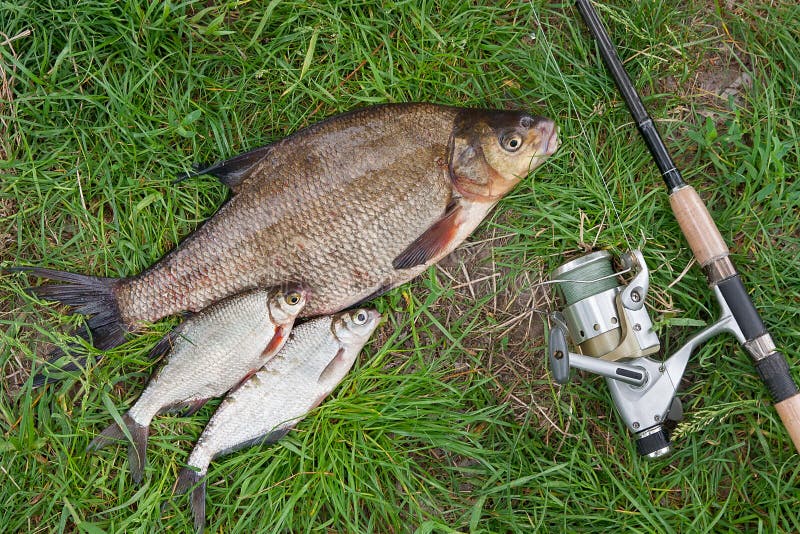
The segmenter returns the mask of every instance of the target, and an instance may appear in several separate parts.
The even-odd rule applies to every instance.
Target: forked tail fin
[[[180,494],[186,493],[188,490],[192,490],[190,502],[195,528],[198,533],[202,533],[205,526],[205,500],[206,484],[204,475],[189,468],[185,467],[180,471],[176,486],[175,493]]]
[[[146,464],[146,452],[149,430],[148,426],[141,425],[136,422],[126,413],[122,418],[128,430],[133,441],[129,446],[128,451],[129,465],[131,472],[132,479],[139,485],[143,477],[144,468]],[[97,450],[120,440],[125,440],[125,435],[121,428],[115,423],[113,423],[94,438],[87,447],[87,451]]]
[[[87,361],[87,355],[76,352],[84,349],[79,345],[81,344],[69,342],[66,347],[54,347],[47,356],[47,361],[38,367],[38,372],[33,376],[32,383],[32,388],[38,388],[50,382],[54,383],[68,377],[72,374],[85,368]],[[71,334],[88,341],[91,335],[85,324]]]
[[[56,301],[74,308],[74,312],[86,315],[89,332],[79,331],[77,335],[86,339],[91,339],[93,346],[104,351],[122,344],[125,340],[125,334],[130,330],[123,320],[117,303],[116,288],[121,279],[89,276],[38,267],[11,267],[8,271],[25,272],[31,275],[64,283],[58,284],[48,284],[27,288],[28,292],[42,299]],[[74,370],[79,368],[86,362],[84,357],[75,362],[69,362],[60,366],[60,370]],[[49,381],[56,381],[40,372],[34,379],[34,388]],[[64,355],[64,351],[57,349],[50,355],[49,363],[53,363]]]

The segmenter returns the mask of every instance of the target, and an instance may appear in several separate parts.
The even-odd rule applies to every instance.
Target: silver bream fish
[[[296,318],[306,303],[305,292],[297,287],[287,291],[269,290],[254,290],[222,301],[185,321],[158,344],[163,346],[172,343],[173,347],[164,366],[155,374],[135,404],[122,418],[133,440],[129,448],[128,455],[132,478],[137,484],[141,481],[146,460],[146,449],[150,424],[154,416],[164,409],[188,405],[198,410],[208,398],[221,396],[262,366],[283,347]],[[114,422],[90,443],[88,450],[98,449],[125,437],[122,429]]]
[[[293,330],[285,347],[260,370],[227,395],[215,413],[200,437],[188,460],[188,467],[180,472],[175,493],[184,493],[192,487],[191,505],[195,526],[201,533],[205,523],[205,476],[213,458],[255,443],[274,443],[280,439],[311,410],[318,405],[339,383],[350,369],[362,348],[379,323],[380,315],[374,310],[360,309],[331,316],[324,316],[300,325]]]

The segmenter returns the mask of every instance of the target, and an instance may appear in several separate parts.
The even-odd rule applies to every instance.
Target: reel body
[[[661,361],[649,357],[660,350],[660,342],[652,327],[652,322],[644,304],[649,287],[649,271],[640,251],[633,250],[618,257],[622,269],[615,271],[610,253],[605,251],[594,252],[561,265],[551,273],[551,281],[555,282],[564,309],[550,313],[551,324],[548,345],[550,368],[556,382],[563,384],[568,383],[572,367],[604,376],[617,411],[635,438],[638,452],[649,459],[667,455],[671,450],[668,432],[663,425],[668,420],[679,421],[682,417],[682,408],[676,392],[692,351],[712,336],[722,332],[730,332],[742,341],[743,336],[717,288],[715,294],[722,310],[721,319],[692,337],[668,359]],[[629,283],[620,282],[622,273],[632,273]],[[567,341],[568,336],[577,351],[572,352]]]

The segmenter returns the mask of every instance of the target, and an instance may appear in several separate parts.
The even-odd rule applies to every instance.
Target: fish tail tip
[[[171,185],[176,185],[181,183],[197,175],[192,172],[186,172],[174,175]]]
[[[33,389],[42,387],[51,382],[50,378],[46,375],[45,375],[40,372],[32,377],[31,386]]]
[[[174,493],[178,495],[186,493],[190,489],[197,484],[202,476],[201,473],[189,467],[184,467],[180,470],[175,487]]]
[[[205,474],[188,467],[184,467],[180,471],[176,485],[175,494],[183,494],[191,489],[190,506],[193,517],[194,525],[197,532],[203,532],[205,525],[205,495],[206,489]]]
[[[25,291],[41,299],[59,302],[73,308],[75,312],[87,316],[86,328],[76,331],[75,335],[91,342],[97,349],[108,350],[124,343],[126,334],[133,329],[123,319],[117,299],[116,290],[122,280],[115,278],[107,278],[84,275],[40,267],[31,267],[20,266],[8,268],[15,272],[24,272],[29,275],[61,283],[46,284],[28,287]],[[40,372],[33,380],[34,387],[39,387],[49,382],[58,382],[60,378],[44,375]],[[48,363],[52,364],[64,354],[63,350],[55,349],[48,358]],[[73,362],[66,363],[70,370],[77,370],[85,362],[85,358],[78,361],[78,366]],[[56,370],[67,370],[62,366],[54,366]]]
[[[205,526],[205,495],[206,489],[204,479],[192,492],[191,502],[190,506],[191,506],[195,529],[197,533],[203,533]]]
[[[114,422],[94,438],[88,445],[85,452],[91,452],[96,451],[124,438],[124,434],[118,425]]]
[[[10,274],[15,273],[24,272],[32,267],[22,266],[13,265],[11,266],[2,267],[0,270],[3,274]]]
[[[87,362],[87,355],[73,354],[73,349],[77,349],[81,346],[77,343],[69,343],[66,348],[56,347],[48,354],[46,363],[40,367],[32,379],[31,385],[33,389],[39,388],[51,383],[56,383],[74,373],[82,371],[86,368]],[[90,334],[86,328],[82,327],[72,333],[73,336],[81,338],[85,340],[89,338]],[[68,360],[60,361],[64,356],[69,356]]]
[[[144,470],[147,464],[146,450],[147,446],[149,431],[149,426],[139,424],[126,414],[123,419],[127,426],[133,441],[129,447],[128,456],[132,479],[136,484],[140,484],[144,476]]]

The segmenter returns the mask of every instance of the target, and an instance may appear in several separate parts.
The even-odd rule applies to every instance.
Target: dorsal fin
[[[271,149],[272,145],[266,145],[209,166],[199,166],[192,172],[186,174],[178,178],[179,181],[196,176],[208,174],[217,178],[224,184],[231,188],[235,192],[242,181],[249,173],[256,164],[266,157]]]

